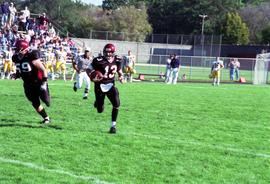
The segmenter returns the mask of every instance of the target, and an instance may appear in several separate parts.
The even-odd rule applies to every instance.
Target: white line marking
[[[9,159],[1,157],[0,158],[0,162],[8,163],[13,164],[24,166],[29,168],[34,169],[40,170],[48,172],[56,173],[70,176],[71,177],[76,178],[87,181],[91,182],[95,184],[114,184],[112,183],[111,183],[97,179],[98,178],[87,176],[83,176],[74,174],[71,172],[66,171],[59,169],[49,169],[42,166],[37,165],[32,163],[20,161],[18,160]]]
[[[175,142],[181,144],[189,145],[193,145],[205,147],[208,147],[212,149],[217,149],[225,151],[229,151],[242,154],[253,156],[270,159],[270,154],[261,153],[257,153],[250,150],[246,150],[242,149],[229,147],[218,145],[207,144],[200,142],[194,141],[190,141],[180,140],[163,137],[148,135],[134,133],[133,135],[137,136],[146,137],[151,139],[166,140],[171,142]]]

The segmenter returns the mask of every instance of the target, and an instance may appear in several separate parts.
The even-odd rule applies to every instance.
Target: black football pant
[[[119,93],[117,88],[114,86],[107,92],[102,92],[101,87],[100,89],[100,84],[95,84],[95,98],[96,96],[95,106],[97,109],[98,113],[102,113],[104,109],[104,104],[105,96],[107,96],[113,107],[112,114],[112,121],[116,121],[118,113],[118,109],[120,105]]]
[[[32,106],[36,109],[41,105],[40,100],[42,100],[49,108],[50,104],[50,95],[48,85],[47,83],[47,90],[44,91],[40,89],[41,84],[24,84],[24,91],[27,98],[32,104]]]

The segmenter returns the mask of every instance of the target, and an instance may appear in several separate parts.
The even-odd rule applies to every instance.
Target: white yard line
[[[233,147],[229,145],[229,146],[216,145],[203,143],[204,142],[191,141],[187,141],[183,140],[175,139],[164,137],[155,136],[151,135],[139,134],[135,133],[132,135],[144,137],[152,139],[162,140],[166,140],[168,141],[177,143],[187,145],[194,145],[203,147],[207,147],[212,149],[216,149],[220,150],[233,152],[241,154],[247,155],[264,158],[270,159],[270,154],[261,153],[257,153],[251,150],[246,150],[238,148],[233,148]]]
[[[56,174],[60,174],[69,176],[75,178],[83,180],[96,184],[114,184],[106,181],[103,181],[99,179],[94,177],[88,176],[77,175],[72,172],[65,171],[61,169],[50,169],[46,168],[43,166],[37,165],[33,163],[29,162],[25,162],[18,160],[9,159],[1,157],[0,158],[0,162],[5,163],[13,164],[18,165],[19,165],[30,168],[36,170],[40,170],[53,173]]]

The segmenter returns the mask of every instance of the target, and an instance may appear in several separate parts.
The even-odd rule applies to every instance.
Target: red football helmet
[[[112,44],[110,43],[105,45],[103,50],[103,54],[105,57],[109,57],[113,56],[115,51],[116,51],[116,47]]]
[[[21,51],[25,50],[29,48],[29,43],[25,40],[18,40],[16,43],[16,51],[20,52]]]

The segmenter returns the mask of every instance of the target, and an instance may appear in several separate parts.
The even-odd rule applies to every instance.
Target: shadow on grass
[[[58,130],[62,130],[62,127],[56,125],[48,124],[49,125],[41,124],[26,124],[16,123],[20,121],[21,120],[11,119],[7,119],[3,118],[5,119],[0,119],[1,122],[7,122],[5,123],[0,123],[0,128],[5,127],[15,127],[32,128],[50,128]],[[29,123],[34,123],[32,122],[26,122]]]

